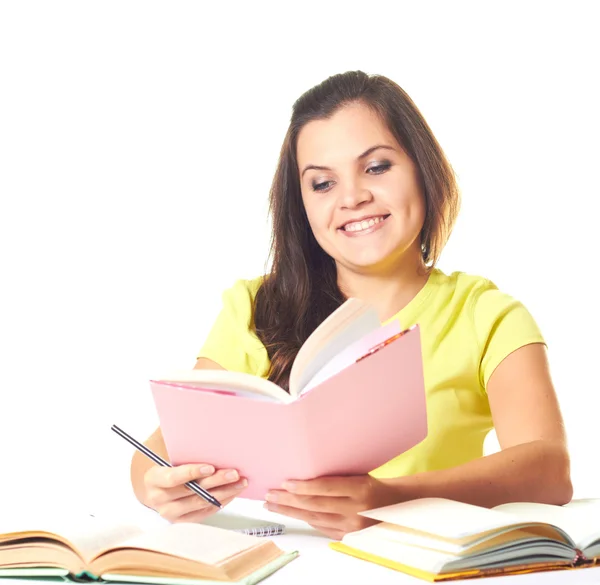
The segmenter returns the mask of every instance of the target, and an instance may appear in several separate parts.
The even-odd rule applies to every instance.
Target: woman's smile
[[[358,237],[368,235],[384,227],[387,219],[390,215],[385,215],[373,216],[356,221],[349,221],[342,226],[337,230],[347,237]]]

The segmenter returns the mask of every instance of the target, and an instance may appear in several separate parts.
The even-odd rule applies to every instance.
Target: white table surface
[[[284,524],[286,528],[285,534],[271,537],[284,551],[299,551],[299,556],[263,581],[267,585],[405,585],[423,585],[426,581],[332,550],[328,545],[330,539],[324,537],[305,523],[272,513],[264,509],[262,502],[240,499],[229,504],[220,514],[240,514],[259,519],[271,520]],[[453,584],[517,585],[600,584],[600,567],[586,569],[547,572],[454,581]],[[112,505],[107,508],[95,504],[85,507],[85,511],[98,517],[107,515],[117,517],[122,521],[132,521],[149,527],[164,521],[152,511],[130,504],[120,510]],[[2,585],[23,585],[23,581],[16,579],[2,579]],[[33,585],[36,580],[27,580]]]

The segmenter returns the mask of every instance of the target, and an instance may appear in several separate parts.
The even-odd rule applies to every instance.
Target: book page
[[[341,371],[363,356],[372,348],[388,339],[401,331],[400,323],[396,318],[393,321],[370,332],[351,344],[336,355],[319,370],[300,390],[300,395],[310,390]]]
[[[583,498],[581,499],[574,499],[567,504],[565,504],[562,508],[579,511],[584,511],[593,514],[597,519],[600,514],[600,498]]]
[[[510,526],[518,523],[512,515],[498,511],[460,502],[438,498],[423,498],[359,513],[365,516],[400,526],[417,530],[445,538],[458,539],[504,527]]]
[[[270,541],[261,538],[210,526],[192,523],[176,523],[152,530],[123,542],[121,546],[154,551],[203,563],[209,565],[217,565],[232,556]]]
[[[2,523],[1,529],[0,542],[6,542],[8,533],[19,533],[21,538],[27,538],[34,537],[42,532],[57,535],[61,541],[71,543],[86,562],[93,558],[98,551],[117,544],[141,533],[141,528],[136,525],[128,524],[117,524],[100,520],[90,515],[71,516],[57,512],[44,512],[36,514],[30,511],[25,518],[10,518]]]
[[[290,394],[294,397],[298,396],[303,387],[316,375],[319,370],[344,349],[353,343],[381,326],[377,313],[374,308],[358,299],[350,298],[320,324],[301,347],[293,363],[290,375]]]
[[[546,504],[523,502],[503,504],[493,509],[513,515],[516,521],[527,522],[542,522],[552,524],[564,530],[579,547],[585,548],[591,541],[600,538],[600,502],[590,502],[586,504],[574,502],[564,506],[556,506]]]
[[[523,528],[499,528],[458,539],[450,539],[383,522],[362,530],[369,539],[384,540],[461,556],[485,553],[489,554],[497,549],[517,547],[524,548],[528,546],[536,547],[543,539],[555,541],[565,545],[571,556],[573,554],[572,543],[568,538],[563,538],[561,533],[554,528],[544,525],[536,524],[532,526],[527,525]]]
[[[446,564],[461,558],[456,555],[441,551],[417,547],[389,540],[373,538],[363,530],[349,533],[342,538],[341,543],[355,548],[365,553],[386,559],[434,575],[442,572]]]
[[[156,377],[151,380],[157,383],[167,383],[185,388],[189,388],[201,391],[215,391],[253,398],[272,400],[287,403],[293,400],[287,392],[271,381],[246,373],[222,370],[194,369],[190,370],[172,372],[165,376]]]
[[[478,567],[488,566],[505,562],[509,566],[516,558],[528,563],[547,559],[549,553],[554,560],[559,559],[563,562],[572,560],[574,552],[570,547],[557,547],[550,543],[540,542],[540,538],[544,538],[543,531],[538,534],[530,534],[525,531],[516,530],[502,533],[468,547],[453,547],[452,544],[440,539],[412,541],[407,534],[395,533],[391,529],[376,531],[377,525],[355,532],[346,534],[341,542],[358,549],[405,565],[435,573]]]

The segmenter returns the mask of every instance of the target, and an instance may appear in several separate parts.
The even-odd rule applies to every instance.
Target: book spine
[[[573,567],[579,567],[592,564],[596,564],[595,563],[594,559],[588,559],[583,553],[580,549],[575,549],[576,554],[573,563]]]

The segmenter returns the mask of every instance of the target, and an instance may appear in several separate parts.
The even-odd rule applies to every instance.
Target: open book
[[[333,549],[416,576],[428,581],[440,581],[464,578],[592,566],[600,561],[600,500],[575,500],[564,506],[520,502],[500,505],[490,509],[440,498],[424,498],[363,512],[360,514],[382,522],[345,535],[340,542],[329,543]]]
[[[161,382],[181,383],[187,385],[201,386],[205,390],[210,389],[258,399],[270,400],[289,403],[351,365],[374,348],[401,333],[400,323],[396,318],[385,326],[381,325],[377,313],[372,306],[358,299],[350,298],[319,325],[300,348],[291,368],[288,392],[272,382],[263,378],[243,373],[218,370],[197,370],[173,372],[158,378]]]
[[[382,327],[375,309],[353,297],[346,301],[318,327],[299,350],[291,371],[289,393],[270,381],[244,373],[218,370],[193,370],[155,378],[149,381],[171,465],[204,463],[237,469],[250,483],[241,496],[261,500],[268,489],[278,488],[285,479],[307,479],[324,475],[365,474],[421,442],[427,436],[427,421],[419,326],[402,331],[397,319]]]
[[[133,525],[116,526],[88,517],[80,518],[77,523],[56,517],[52,519],[3,523],[0,539],[0,577],[61,577],[74,580],[79,579],[166,584],[181,583],[182,579],[203,584],[227,582],[249,584],[258,582],[297,556],[296,552],[284,553],[273,541],[200,524],[185,523],[171,524],[147,531]]]

